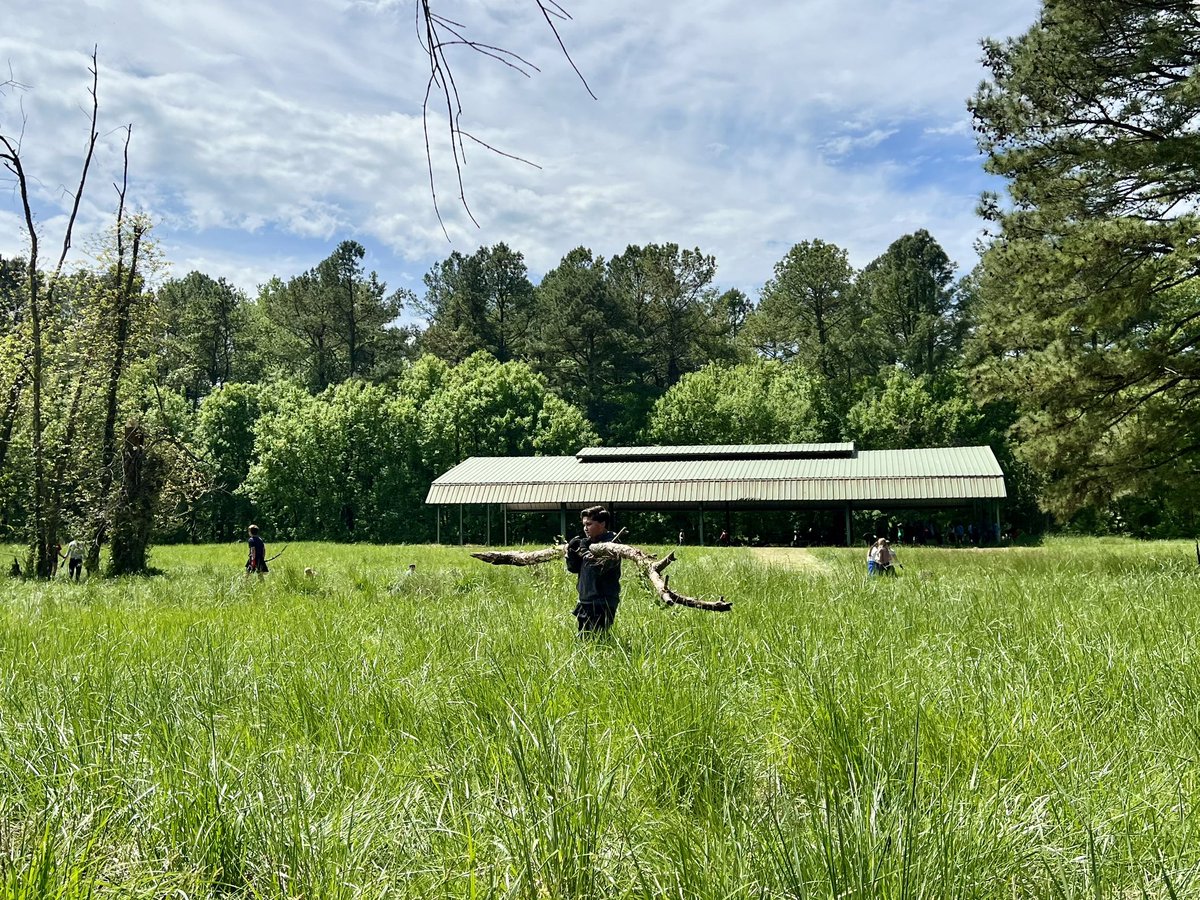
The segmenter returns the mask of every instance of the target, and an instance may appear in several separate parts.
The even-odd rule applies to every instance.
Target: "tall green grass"
[[[659,607],[626,564],[624,599],[612,636],[583,642],[574,636],[572,579],[556,565],[524,570],[487,567],[458,548],[292,545],[265,579],[243,576],[241,547],[158,548],[153,561],[163,574],[145,579],[0,583],[0,895],[7,897],[485,897],[562,898],[958,897],[1168,898],[1200,896],[1200,577],[1190,544],[1075,539],[1023,550],[906,550],[902,578],[866,580],[863,550],[813,550],[820,568],[769,566],[746,550],[685,548],[672,572],[678,590],[735,599],[728,615]]]

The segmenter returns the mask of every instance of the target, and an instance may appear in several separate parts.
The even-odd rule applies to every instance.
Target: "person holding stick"
[[[248,529],[249,536],[248,543],[248,559],[245,567],[247,574],[256,573],[261,576],[269,571],[267,565],[265,544],[260,535],[260,531],[257,525],[251,524]]]
[[[610,529],[611,514],[600,505],[582,510],[581,517],[584,535],[573,538],[566,546],[565,561],[567,571],[576,575],[578,600],[574,610],[580,635],[596,635],[606,633],[613,623],[620,601],[620,559],[597,560],[587,556],[590,544],[615,541],[617,537]]]

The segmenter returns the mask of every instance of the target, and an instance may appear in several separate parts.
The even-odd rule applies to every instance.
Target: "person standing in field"
[[[581,516],[584,535],[573,538],[568,544],[565,553],[566,570],[577,575],[578,601],[574,610],[580,634],[601,634],[607,632],[613,623],[620,601],[620,559],[603,560],[589,559],[586,555],[591,544],[612,541],[616,536],[610,529],[611,515],[604,507],[594,506],[583,510]]]
[[[85,554],[85,550],[83,544],[77,540],[71,540],[67,547],[66,554],[66,558],[68,562],[68,577],[78,583],[82,571]]]
[[[893,567],[896,558],[888,540],[881,537],[871,546],[868,554],[867,563],[868,575],[895,574]]]
[[[249,553],[246,568],[247,573],[267,574],[268,570],[266,558],[266,549],[265,544],[260,535],[260,531],[257,525],[251,524],[248,529],[249,537],[248,541]]]

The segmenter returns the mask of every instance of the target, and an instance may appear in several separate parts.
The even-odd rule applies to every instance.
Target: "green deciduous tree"
[[[210,490],[198,500],[191,511],[191,533],[196,540],[224,541],[238,538],[245,527],[253,521],[253,507],[248,496],[240,489],[247,479],[253,459],[256,423],[261,413],[259,394],[271,397],[275,395],[274,385],[232,383],[220,386],[205,397],[197,410],[194,443],[210,478]]]
[[[972,354],[982,396],[1012,398],[1021,412],[1016,428],[1024,457],[1048,475],[1046,506],[1065,516],[1085,504],[1101,505],[1122,494],[1193,486],[1200,453],[1200,218],[1195,213],[1200,187],[1195,161],[1200,153],[1200,16],[1191,0],[1046,0],[1036,24],[1018,39],[984,44],[990,77],[970,103],[989,171],[1009,179],[1009,204],[988,196],[982,207],[997,229],[982,263]]]
[[[552,394],[544,380],[523,362],[500,363],[485,353],[477,353],[449,371],[445,380],[419,410],[420,441],[425,464],[436,477],[467,457],[478,455],[491,456],[574,453],[583,446],[597,443],[597,436],[581,411]]]
[[[314,397],[280,383],[275,386],[274,407],[262,415],[255,428],[255,460],[250,468],[244,490],[253,501],[260,518],[277,536],[340,540],[401,540],[409,537],[404,525],[413,508],[413,478],[409,467],[411,439],[406,420],[395,407],[391,389],[350,380]]]
[[[913,374],[898,368],[890,372],[881,386],[868,390],[848,411],[846,419],[846,437],[863,449],[902,449],[928,447],[944,447],[985,443],[997,436],[986,431],[984,413],[971,397],[961,378],[948,374],[937,378],[927,375]]]
[[[713,444],[812,442],[821,440],[827,429],[821,419],[820,379],[798,363],[783,363],[777,360],[758,360],[750,363],[733,366],[711,365],[685,376],[655,403],[646,435],[648,441],[658,444]]]

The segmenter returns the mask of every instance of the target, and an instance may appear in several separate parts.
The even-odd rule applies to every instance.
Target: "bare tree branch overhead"
[[[447,53],[451,48],[462,47],[483,55],[527,77],[541,69],[512,50],[467,38],[465,25],[441,15],[431,7],[437,0],[420,0],[416,6],[416,28],[418,39],[429,61],[429,76],[422,105],[422,120],[430,188],[435,212],[444,234],[450,239],[439,207],[430,140],[429,116],[432,108],[442,106],[447,117],[447,131],[454,163],[459,199],[472,223],[479,225],[466,199],[462,168],[466,162],[466,141],[470,141],[496,154],[541,169],[538,165],[523,157],[502,151],[465,129],[462,123],[463,108],[460,94]],[[570,14],[555,0],[533,0],[551,30],[559,47],[593,100],[597,98],[568,51],[556,23],[571,20]]]

